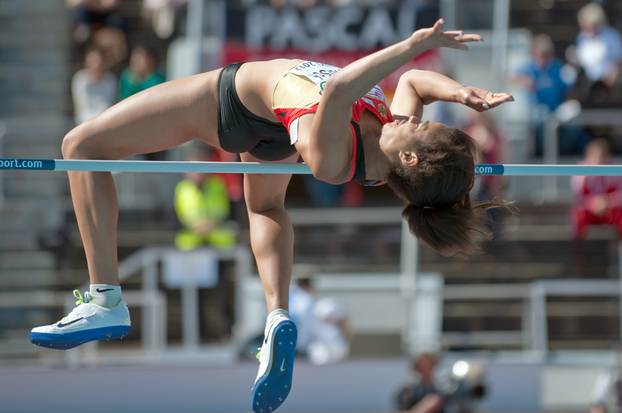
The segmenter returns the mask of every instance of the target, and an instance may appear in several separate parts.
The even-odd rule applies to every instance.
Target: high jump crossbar
[[[201,162],[179,161],[145,161],[123,160],[73,160],[0,158],[0,170],[74,171],[106,172],[159,173],[178,173],[195,172],[199,173],[272,174],[311,174],[310,168],[306,164],[245,162]],[[622,165],[558,165],[536,164],[478,164],[475,168],[476,175],[535,176],[622,176]]]

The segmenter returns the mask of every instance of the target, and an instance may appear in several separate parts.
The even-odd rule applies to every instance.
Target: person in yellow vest
[[[230,215],[231,205],[224,179],[217,175],[197,173],[186,173],[183,180],[178,183],[175,189],[174,205],[177,217],[183,227],[177,234],[175,238],[175,244],[178,249],[187,251],[204,246],[209,246],[225,248],[233,246],[236,241],[236,231],[234,223],[227,221]],[[211,159],[211,153],[208,148],[201,148],[186,158],[190,161],[207,161]]]

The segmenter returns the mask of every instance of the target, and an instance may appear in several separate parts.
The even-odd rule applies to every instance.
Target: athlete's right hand
[[[477,34],[464,34],[463,31],[443,31],[444,19],[440,18],[436,22],[433,27],[429,28],[420,29],[414,32],[411,38],[413,45],[423,46],[426,50],[440,47],[444,47],[464,50],[468,50],[467,42],[482,41],[482,37]]]

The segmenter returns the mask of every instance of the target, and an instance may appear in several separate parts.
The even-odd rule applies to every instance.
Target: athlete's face
[[[382,133],[379,142],[381,149],[389,159],[400,162],[406,166],[412,166],[416,165],[416,143],[425,139],[433,139],[436,134],[447,127],[439,122],[422,122],[415,116],[406,117],[400,116],[396,116],[394,121],[383,126]]]

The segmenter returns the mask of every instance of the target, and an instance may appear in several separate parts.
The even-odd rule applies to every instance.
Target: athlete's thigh
[[[196,137],[208,142],[212,140],[216,142],[217,130],[216,105],[210,105],[210,101],[215,96],[209,96],[211,89],[205,85],[207,73],[164,83],[132,96],[116,104],[95,118],[76,128],[79,135],[84,137],[83,150],[87,153],[93,152],[111,158],[122,158],[138,154],[160,151],[170,148]]]
[[[259,212],[277,207],[283,207],[287,188],[291,178],[291,174],[244,174],[244,191],[246,204],[249,211]],[[241,154],[242,162],[264,162],[247,153]],[[296,163],[299,157],[298,153],[278,162]]]

